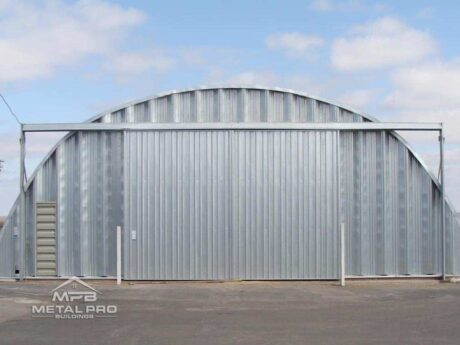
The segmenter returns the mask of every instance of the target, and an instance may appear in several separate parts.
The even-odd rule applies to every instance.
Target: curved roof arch
[[[95,122],[100,120],[105,116],[138,104],[176,94],[198,91],[236,89],[242,89],[268,91],[278,92],[286,94],[290,94],[321,102],[342,109],[360,117],[365,121],[376,122],[380,122],[376,118],[366,113],[358,111],[349,106],[343,105],[337,102],[332,102],[321,97],[314,96],[306,93],[278,87],[269,87],[257,85],[227,85],[225,86],[218,86],[212,87],[202,86],[194,88],[187,88],[158,93],[151,96],[127,102],[110,108],[106,111],[97,114],[85,121],[87,123]],[[65,135],[54,145],[37,166],[27,181],[25,188],[27,191],[34,180],[38,172],[48,160],[55,152],[57,148],[71,136],[74,135],[74,132],[70,132]],[[439,189],[440,187],[439,181],[431,171],[430,171],[425,163],[404,138],[396,132],[391,133],[396,138],[406,147],[409,152],[428,174],[435,185]],[[6,218],[5,223],[7,222],[17,207],[19,198],[18,196],[12,206]],[[455,209],[446,194],[445,199],[452,212],[455,213]],[[2,231],[0,231],[0,239],[2,235]]]
[[[124,103],[110,108],[106,111],[97,114],[85,121],[87,123],[95,122],[100,120],[105,116],[127,108],[134,105],[139,104],[160,98],[183,93],[199,91],[226,89],[245,89],[277,92],[294,95],[321,102],[329,105],[334,106],[358,116],[360,116],[363,120],[373,122],[380,122],[378,119],[370,115],[338,102],[333,102],[321,97],[314,96],[306,93],[284,88],[274,87],[269,87],[257,85],[226,85],[228,86],[212,87],[202,86],[194,88],[187,88],[159,93],[153,95]],[[408,150],[429,175],[436,186],[440,188],[439,182],[435,175],[429,170],[427,165],[406,140],[399,134],[393,131],[392,135],[396,137]],[[58,146],[73,134],[73,132],[69,132],[55,144],[38,165],[26,183],[26,190],[27,190],[37,174],[39,170],[43,165],[56,150]],[[454,213],[456,211],[446,195],[446,200]],[[16,204],[17,200],[13,203]]]

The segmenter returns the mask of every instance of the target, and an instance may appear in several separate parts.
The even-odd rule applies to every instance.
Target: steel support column
[[[337,274],[338,272],[338,279],[341,286],[344,286],[344,257],[343,253],[344,245],[342,235],[342,230],[344,219],[342,219],[342,215],[341,180],[341,131],[337,129],[336,134],[336,151],[337,179],[337,196],[337,219],[338,239],[337,243],[338,253],[337,257],[338,265]]]
[[[441,198],[441,211],[442,223],[441,227],[442,237],[442,280],[445,280],[447,275],[446,268],[446,240],[445,217],[445,186],[444,163],[444,144],[445,140],[443,130],[443,125],[441,125],[440,133],[439,137],[440,145],[440,176]]]
[[[20,194],[19,222],[19,258],[18,262],[19,270],[19,276],[20,280],[23,280],[25,275],[25,238],[26,228],[25,195],[25,155],[25,134],[22,123],[20,129],[20,174],[19,178]]]

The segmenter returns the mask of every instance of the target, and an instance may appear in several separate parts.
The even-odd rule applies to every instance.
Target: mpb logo
[[[93,302],[97,301],[97,296],[95,292],[71,292],[63,291],[61,295],[58,291],[57,291],[53,293],[52,301],[55,302],[57,301],[62,302],[75,302],[80,300],[84,302]]]
[[[117,311],[117,305],[107,305],[103,303],[96,303],[100,292],[75,276],[68,280],[50,292],[53,304],[41,305],[32,305],[32,317],[49,317],[57,319],[88,319],[99,318],[116,317]]]
[[[95,289],[88,284],[84,282],[76,277],[73,277],[50,292],[54,293],[53,294],[52,299],[53,302],[59,301],[60,302],[76,302],[80,301],[87,302],[97,302],[97,293],[101,293]],[[82,287],[90,291],[74,291],[64,290],[64,286],[65,287],[72,284],[74,289],[76,289],[77,283]]]

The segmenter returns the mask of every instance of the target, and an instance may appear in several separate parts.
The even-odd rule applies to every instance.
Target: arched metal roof
[[[311,95],[306,93],[284,88],[274,87],[269,87],[257,85],[227,85],[229,86],[213,87],[202,86],[194,88],[188,88],[176,90],[172,90],[160,93],[147,97],[127,102],[113,107],[90,118],[85,122],[89,123],[94,122],[99,122],[105,117],[133,106],[157,99],[174,95],[199,91],[222,90],[228,89],[239,90],[254,90],[278,92],[285,94],[290,94],[321,102],[341,109],[355,115],[361,117],[363,121],[379,122],[378,119],[370,115],[338,102],[332,102],[324,98]],[[431,172],[426,164],[423,160],[403,137],[394,131],[392,134],[403,144],[422,166],[430,176],[433,181],[438,188],[440,187],[439,182],[435,175]],[[40,168],[55,151],[58,146],[70,136],[74,133],[68,133],[57,143],[43,159],[31,175],[26,185],[26,190],[30,186]],[[454,213],[455,211],[453,205],[446,195],[446,201]]]

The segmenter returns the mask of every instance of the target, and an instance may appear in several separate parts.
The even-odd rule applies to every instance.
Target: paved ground
[[[460,284],[442,283],[435,281],[384,281],[353,282],[343,289],[332,283],[296,282],[198,283],[139,284],[115,286],[113,282],[88,282],[102,292],[97,303],[117,304],[118,316],[114,318],[87,320],[61,320],[31,317],[31,306],[35,304],[52,304],[48,292],[62,282],[46,282],[28,281],[23,283],[9,282],[0,282],[0,344],[61,344],[65,345],[78,344],[208,344],[212,345],[227,344],[454,344],[460,344]]]

